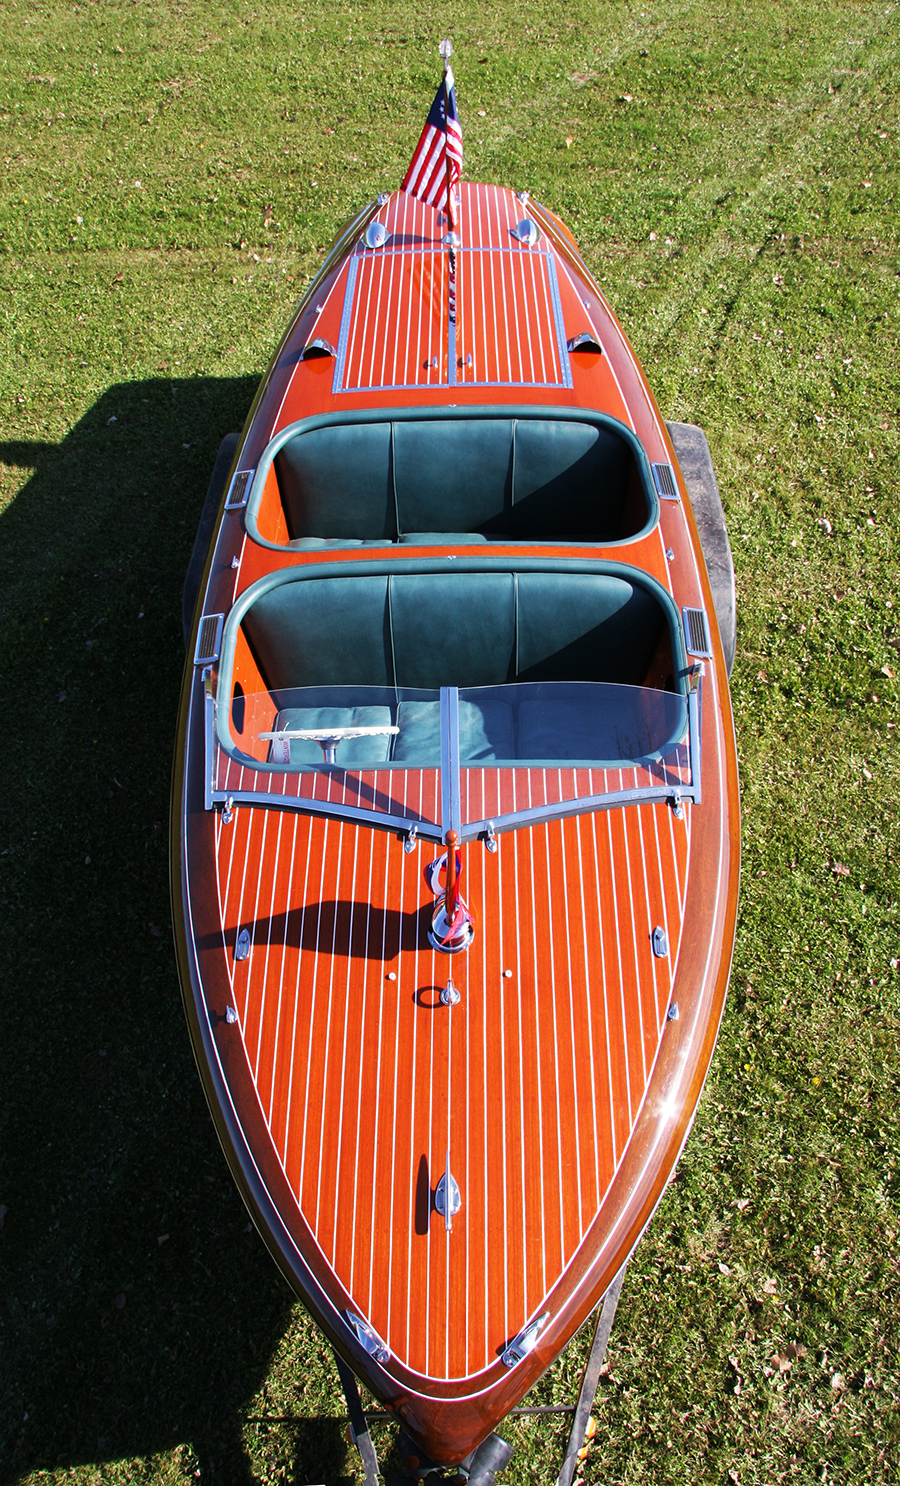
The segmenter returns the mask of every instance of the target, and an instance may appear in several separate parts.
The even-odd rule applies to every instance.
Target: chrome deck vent
[[[706,613],[703,609],[684,608],[682,612],[687,653],[698,658],[710,658],[712,654],[708,623]]]
[[[211,664],[218,659],[224,622],[224,613],[205,615],[201,621],[195,650],[194,665],[199,666]]]
[[[511,229],[511,235],[524,245],[533,246],[540,242],[541,233],[537,225],[532,219],[525,217]]]
[[[651,467],[658,495],[663,499],[677,501],[681,500],[677,487],[672,466],[667,463],[654,463]]]
[[[602,348],[595,334],[589,330],[567,339],[567,349],[570,353],[579,352],[593,352],[602,353]]]
[[[334,358],[336,354],[334,346],[326,339],[322,337],[316,337],[308,342],[302,351],[300,359],[304,361],[321,357],[329,357]]]
[[[254,470],[236,472],[233,478],[225,504],[225,510],[233,510],[242,508],[247,502],[250,486],[252,482]]]

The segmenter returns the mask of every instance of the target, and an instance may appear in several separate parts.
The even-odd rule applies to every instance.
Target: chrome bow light
[[[523,244],[531,246],[539,242],[541,234],[537,224],[531,219],[526,217],[519,221],[515,227],[511,229],[512,235]]]
[[[381,222],[377,220],[373,220],[369,224],[365,232],[364,239],[367,247],[374,249],[381,248],[387,239],[388,234],[385,225]]]

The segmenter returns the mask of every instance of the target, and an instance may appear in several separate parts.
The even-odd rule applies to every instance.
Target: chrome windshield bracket
[[[212,680],[212,665],[207,665],[201,673],[203,686],[204,712],[204,809],[208,811],[213,810],[213,790],[214,786],[216,705]]]
[[[701,741],[700,729],[702,700],[702,686],[705,669],[701,664],[693,674],[688,699],[692,799],[694,804],[700,804],[702,800]]]
[[[681,820],[684,818],[684,812],[682,796],[679,792],[675,791],[669,798],[668,802],[676,819]]]
[[[413,824],[406,834],[403,849],[406,854],[410,854],[415,848],[418,843],[418,828],[416,824]]]
[[[459,756],[459,712],[458,689],[454,687],[441,687],[440,692],[442,823],[442,830],[444,842],[451,831],[461,833],[460,777]]]
[[[484,831],[483,837],[485,848],[491,853],[496,854],[498,850],[497,834],[493,822],[488,822]]]

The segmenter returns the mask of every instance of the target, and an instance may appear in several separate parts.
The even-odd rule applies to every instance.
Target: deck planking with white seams
[[[218,840],[221,922],[226,945],[233,946],[240,928],[250,930],[252,954],[233,965],[235,1005],[259,1100],[284,1172],[327,1263],[401,1361],[427,1377],[460,1379],[478,1373],[543,1300],[572,1258],[599,1209],[640,1107],[665,1022],[689,856],[690,814],[679,823],[665,804],[647,804],[627,810],[541,824],[503,837],[496,856],[476,844],[465,850],[465,891],[479,928],[469,953],[450,962],[424,945],[420,921],[433,904],[422,873],[430,848],[407,854],[393,836],[363,827],[276,811],[239,809]],[[443,1170],[447,1136],[448,1022],[453,1024],[452,1165],[464,1199],[450,1243],[430,1196]],[[437,996],[450,974],[463,995],[451,1018]],[[650,938],[657,923],[668,931],[670,957],[654,957]],[[455,1298],[463,1287],[470,1298],[465,1332],[460,1332]]]

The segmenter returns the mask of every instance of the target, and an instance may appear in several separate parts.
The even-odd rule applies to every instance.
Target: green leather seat
[[[512,417],[496,416],[398,417],[354,423],[352,413],[343,422],[299,430],[275,453],[274,464],[291,545],[313,550],[335,544],[386,542],[469,545],[478,540],[606,542],[633,535],[646,524],[651,506],[632,444],[601,418],[586,412],[582,418]]]
[[[484,534],[475,532],[441,532],[429,531],[427,532],[405,532],[400,539],[401,544],[408,545],[435,546],[447,546],[482,545],[487,543],[488,539]]]
[[[458,708],[460,759],[464,764],[478,764],[515,757],[515,729],[512,707],[490,699],[479,704],[461,700]],[[397,710],[397,720],[400,730],[394,741],[392,762],[406,762],[415,767],[439,767],[441,760],[440,727],[440,701],[401,702]]]

